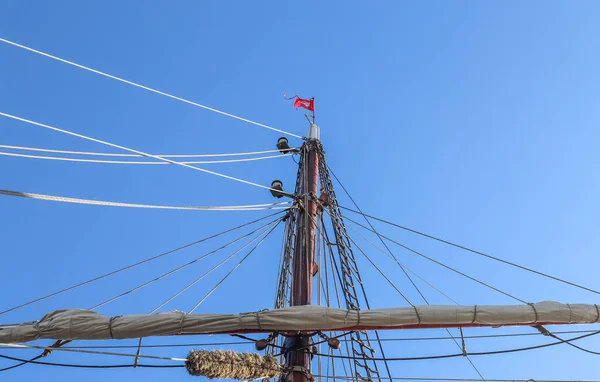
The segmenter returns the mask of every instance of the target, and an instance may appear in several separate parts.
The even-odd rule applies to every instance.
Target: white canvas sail
[[[490,326],[521,326],[563,324],[588,324],[600,322],[600,310],[596,304],[563,304],[555,302],[542,302],[529,305],[491,305],[461,306],[439,305],[366,310],[362,311],[336,309],[319,306],[301,306],[282,309],[238,314],[186,314],[182,312],[172,312],[149,315],[134,315],[111,317],[85,310],[60,310],[49,313],[40,320],[21,324],[0,326],[0,343],[15,343],[32,341],[37,339],[92,340],[139,338],[141,337],[230,333],[240,333],[284,331],[399,329]]]

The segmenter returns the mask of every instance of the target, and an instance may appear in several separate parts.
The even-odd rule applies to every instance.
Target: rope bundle
[[[217,350],[213,351],[201,350],[192,350],[188,355],[185,364],[188,373],[193,376],[204,376],[210,379],[218,378],[223,379],[249,380],[262,379],[272,379],[280,376],[282,369],[276,358],[270,355],[262,356],[255,353],[238,353],[234,351]]]

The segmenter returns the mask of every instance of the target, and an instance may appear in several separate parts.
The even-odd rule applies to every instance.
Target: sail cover
[[[555,302],[542,302],[528,305],[462,306],[436,305],[366,310],[361,311],[337,309],[319,306],[300,306],[281,309],[237,314],[186,314],[178,311],[148,315],[133,315],[110,317],[91,311],[74,309],[53,311],[37,321],[13,325],[0,325],[0,343],[28,342],[38,339],[73,340],[90,340],[121,339],[160,336],[236,333],[253,333],[279,331],[296,331],[335,330],[339,331],[354,330],[432,328],[492,326],[523,326],[561,324],[587,324],[600,322],[600,311],[597,304],[563,304]]]

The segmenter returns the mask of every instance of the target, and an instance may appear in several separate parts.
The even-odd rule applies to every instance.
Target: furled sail
[[[110,317],[91,311],[71,309],[51,312],[38,321],[14,325],[0,325],[0,343],[28,342],[38,339],[73,340],[90,340],[121,339],[160,336],[236,333],[253,333],[278,331],[353,330],[429,328],[523,326],[563,324],[588,324],[600,322],[600,308],[594,304],[563,304],[555,302],[542,302],[528,305],[490,305],[460,306],[438,305],[367,310],[359,311],[330,308],[319,306],[300,306],[274,310],[236,314],[186,314],[182,312],[171,312],[148,315],[133,315]]]

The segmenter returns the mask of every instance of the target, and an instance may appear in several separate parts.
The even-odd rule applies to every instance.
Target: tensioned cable
[[[202,280],[214,271],[219,268],[238,254],[261,237],[262,233],[261,233],[254,238],[243,246],[234,252],[229,256],[216,265],[182,289],[162,303],[152,310],[149,314],[151,314],[157,311],[161,308],[180,295]],[[263,232],[267,230],[268,226],[263,227]]]
[[[484,352],[472,352],[468,354],[472,356],[489,355],[512,353],[532,350],[554,346],[578,340],[595,335],[600,334],[600,330],[596,332],[573,338],[547,344],[518,348]],[[428,356],[416,357],[372,358],[374,360],[383,361],[384,359],[388,361],[416,361],[423,360],[442,359],[460,357],[465,356],[461,353],[457,353],[455,354],[451,354]],[[349,357],[335,355],[333,356],[325,354],[317,354],[316,355],[344,359]],[[358,359],[360,358],[350,356],[350,359]]]
[[[68,348],[61,348],[49,347],[30,345],[7,343],[0,343],[1,346],[9,347],[13,348],[32,349],[59,351],[69,352],[76,353],[82,353],[98,355],[105,355],[127,357],[136,357],[136,354],[130,354],[113,352],[97,351],[80,349]],[[181,362],[185,362],[187,360],[184,358],[178,358],[161,356],[143,355],[137,355],[138,358],[142,358],[164,360]]]
[[[272,225],[276,222],[282,221],[280,217],[256,229],[251,232],[244,235],[222,246],[199,257],[193,260],[173,269],[129,290],[111,298],[100,303],[88,309],[89,310],[94,310],[109,303],[129,294],[141,289],[149,285],[181,270],[205,258],[210,256],[247,237],[264,228]]]
[[[236,345],[250,345],[256,343],[253,341],[232,341],[230,342],[198,343],[168,344],[146,345],[142,345],[142,348],[165,348],[188,347],[211,346]],[[532,333],[511,333],[505,334],[483,335],[464,336],[465,339],[482,339],[493,338],[516,337],[520,337],[539,336],[544,334],[538,332],[534,332]],[[454,338],[448,335],[447,337],[419,337],[411,338],[407,337],[399,338],[381,338],[381,342],[429,341],[450,340]],[[87,349],[120,349],[137,348],[137,345],[97,345],[95,346],[65,346],[62,348]],[[575,330],[571,331],[563,331],[551,332],[555,335],[564,334],[573,334],[594,333],[598,330]],[[340,342],[352,341],[350,340],[340,339]],[[0,345],[0,349],[4,347]]]
[[[367,308],[370,309],[370,305],[367,297],[364,285],[361,280],[359,275],[357,273],[357,279],[360,285]],[[377,330],[374,331],[376,338],[377,342],[382,355],[385,359],[385,354],[383,346],[381,342],[379,334]],[[386,361],[384,361],[385,368],[387,373],[387,378],[391,377],[391,373],[388,365]],[[327,212],[331,219],[333,224],[337,225],[339,224],[335,218],[334,220],[331,214],[327,209],[322,209]],[[395,288],[410,305],[414,307],[410,301],[399,291],[399,289]],[[326,229],[324,228],[323,231],[325,235],[321,234],[328,243],[329,241],[326,237]],[[313,224],[317,225],[313,218],[309,214],[305,214],[311,218]],[[372,358],[363,356],[366,365],[367,360]],[[382,378],[377,370],[378,379],[380,382]],[[333,261],[333,253],[330,246],[329,248]],[[349,236],[345,233],[346,239],[352,240]],[[321,222],[324,227],[323,220],[321,214]],[[357,370],[355,366],[355,373],[357,373]],[[341,284],[341,277],[340,282]],[[342,231],[345,232],[345,230]],[[332,266],[333,269],[333,263]]]
[[[404,268],[398,261],[395,256],[372,225],[370,221],[363,215],[365,220],[373,230],[376,234],[384,246],[396,261],[399,266],[412,285],[423,299],[423,300],[427,301],[425,297]],[[349,198],[357,209],[360,211],[362,211],[354,199],[327,163],[325,165],[329,171],[340,185],[345,193]]]
[[[2,112],[0,112],[0,115],[23,122],[59,132],[91,141],[99,143],[116,148],[144,156],[156,159],[173,164],[175,164],[192,169],[239,182],[268,190],[273,190],[271,187],[266,186],[227,175],[198,167],[174,161],[169,159],[122,146],[76,133],[55,127],[30,120]],[[274,190],[276,191],[281,192],[280,190]]]
[[[431,378],[423,377],[392,377],[391,380],[412,381],[426,381],[457,382],[477,382],[481,379],[467,378],[443,378],[435,377]],[[526,379],[487,379],[486,382],[600,382],[600,381],[584,380],[558,380]],[[337,379],[348,380],[352,378],[335,376],[331,376],[331,378]]]
[[[568,341],[566,341],[552,333],[548,331],[549,332],[547,332],[549,336],[559,340],[568,345],[584,352],[595,355],[600,355],[600,352],[593,351],[579,346]]]
[[[241,265],[266,239],[277,227],[281,221],[281,218],[267,233],[263,235],[261,239],[242,259],[236,264],[234,268],[229,271],[205,296],[187,313],[192,314],[214,291],[237,269],[241,266]]]
[[[37,159],[72,162],[89,163],[117,164],[134,165],[170,165],[171,163],[160,161],[127,161],[111,160],[89,159],[62,157],[45,156],[13,153],[4,152],[0,152],[0,155],[5,156],[33,159]],[[269,155],[271,156],[254,157],[239,159],[218,160],[202,161],[192,161],[178,162],[182,164],[213,164],[236,163],[282,158],[286,157],[282,155]]]
[[[10,360],[17,361],[21,362],[19,364],[4,368],[0,369],[0,372],[7,371],[14,368],[27,364],[33,364],[49,366],[74,368],[93,369],[129,368],[134,366],[130,364],[110,365],[93,365],[77,364],[55,363],[51,362],[37,361],[38,358],[29,360],[3,355],[0,354],[0,358]],[[184,364],[180,365],[155,365],[139,364],[135,367],[146,368],[183,368],[186,366]]]
[[[595,335],[600,334],[600,330],[595,332],[578,337],[551,343],[527,347],[486,352],[470,353],[470,355],[486,355],[512,353],[549,347],[558,345],[581,339]],[[14,357],[0,355],[0,358],[8,359],[18,361],[24,363],[42,364],[54,366],[62,366],[79,367],[83,368],[87,367],[96,368],[119,367],[132,367],[132,365],[109,366],[99,365],[80,365],[58,364],[43,362],[32,360],[26,360]],[[436,359],[451,358],[463,356],[461,352],[456,354],[438,355],[434,356],[412,357],[405,357],[385,358],[388,361],[411,361]],[[349,356],[316,353],[317,356],[323,356],[331,358],[348,359],[357,359],[357,357]],[[154,367],[169,367],[169,365],[157,365]],[[371,358],[380,362],[383,358]],[[0,371],[4,371],[8,368],[0,369]]]
[[[204,242],[223,235],[230,232],[238,230],[242,228],[282,213],[279,211],[272,214],[262,217],[215,234],[171,250],[149,258],[129,265],[93,278],[88,280],[71,286],[52,293],[2,311],[0,311],[0,315],[13,311],[32,304],[52,297],[88,284],[121,272],[166,256],[187,248]]]
[[[430,261],[435,263],[460,275],[498,292],[506,296],[525,304],[529,304],[526,301],[512,295],[484,282],[455,269],[443,263],[423,254],[392,239],[382,234],[380,234],[381,237],[409,251]],[[373,232],[372,230],[365,226],[351,219],[352,218],[345,217],[345,219],[369,231]]]
[[[348,237],[350,240],[359,251],[371,264],[386,280],[404,299],[405,300],[413,307],[415,307],[406,297],[399,289],[385,274],[373,261],[361,248],[352,238]]]
[[[143,158],[144,156],[136,154],[110,153],[100,152],[88,152],[39,148],[9,145],[0,145],[0,148],[5,148],[26,151],[31,151],[51,153],[56,153],[78,155],[96,156],[115,157],[134,157]],[[280,153],[282,152],[298,150],[297,148],[291,148],[289,149],[281,149],[267,150],[252,152],[226,153],[202,154],[155,154],[161,157],[168,158],[190,158],[213,157],[245,156],[273,153]]]
[[[429,286],[436,291],[455,304],[460,305],[456,301],[442,291],[434,285],[413,271],[404,264],[400,263],[404,268]],[[378,250],[390,258],[394,260],[399,261],[393,257],[387,252],[380,248],[367,238],[361,234],[355,229],[351,227],[347,227]]]
[[[323,155],[324,164],[326,168],[334,177],[341,186],[343,190],[353,203],[358,210],[361,209],[345,187],[337,177],[333,171],[325,161],[325,157]],[[412,285],[423,299],[423,300],[427,301],[425,297],[421,291],[410,276],[404,267],[396,260],[402,271]],[[378,238],[386,248],[395,260],[395,255],[394,255],[386,244],[377,233]],[[389,377],[391,377],[390,369],[389,368],[387,362],[385,362],[385,366]],[[385,354],[383,353],[383,349],[380,342],[379,343],[382,353],[385,359]],[[375,331],[376,336],[379,341],[379,332]],[[473,366],[481,377],[481,375],[474,365]],[[370,226],[372,224],[365,218],[365,219]],[[341,216],[341,210],[340,213]]]
[[[130,364],[114,365],[88,365],[74,364],[54,363],[38,361],[31,361],[3,355],[0,355],[0,358],[47,366],[79,368],[91,368],[95,369],[110,368],[129,368],[134,366]],[[476,382],[480,379],[458,378],[440,378],[436,377],[432,378],[420,377],[392,377],[391,380],[414,381],[427,381],[450,382]],[[599,380],[553,380],[531,379],[526,380],[512,379],[491,379],[487,382],[600,382]],[[138,364],[137,367],[148,368],[182,368],[186,365],[154,365]],[[349,380],[355,379],[353,377],[329,376],[323,376],[321,377]]]
[[[361,237],[369,243],[374,247],[394,260],[402,267],[406,268],[410,272],[423,281],[428,285],[457,305],[460,305],[455,300],[450,297],[433,285],[424,279],[404,265],[399,262],[392,252],[387,253],[369,240],[365,237],[359,233],[356,233]],[[465,348],[465,337],[463,333],[462,328],[460,328],[461,336],[463,345],[461,346],[456,339],[447,327],[445,330],[456,345],[462,350],[465,357],[469,363],[479,376],[481,380],[486,381],[482,374],[470,358],[466,353]],[[419,292],[428,306],[430,303],[424,296],[424,294],[419,291]],[[350,227],[354,232],[358,232],[357,231]]]
[[[469,252],[489,258],[493,260],[507,264],[539,275],[545,277],[594,293],[600,294],[600,291],[589,288],[561,278],[520,265],[473,249],[421,232],[386,220],[351,209],[346,207],[340,206],[340,208],[368,217],[386,224],[391,225],[396,227],[443,243]]]
[[[285,202],[266,204],[245,205],[233,206],[178,206],[156,205],[128,203],[105,201],[86,199],[65,197],[41,194],[0,189],[0,195],[12,196],[19,197],[42,200],[60,202],[91,205],[97,205],[115,207],[135,208],[156,209],[179,210],[206,211],[251,211],[270,210],[285,209],[289,208],[289,202]]]
[[[303,137],[295,134],[260,123],[244,118],[213,108],[164,92],[109,74],[71,61],[46,53],[6,39],[0,38],[0,41],[19,48],[56,60],[103,76],[109,78],[137,87],[160,95],[186,103],[210,111],[223,115],[261,127],[291,136],[302,139]]]
[[[332,281],[338,308],[341,308],[341,300],[339,290],[342,289],[341,279],[337,265],[334,259],[333,251],[329,245],[328,247],[329,251],[328,252],[331,263],[331,281]],[[348,370],[350,370],[350,376],[356,379],[356,372],[357,368],[355,363],[353,370],[351,360],[348,358],[348,369],[345,362],[341,361],[343,370],[344,369],[344,374],[349,375]],[[350,348],[349,341],[344,341],[345,349],[347,354],[350,355]],[[329,242],[326,236],[326,230],[323,230],[325,233],[322,237],[325,245]],[[338,280],[340,284],[340,288],[338,289]],[[342,347],[338,350],[342,353]],[[331,353],[333,356],[333,349],[331,349]],[[334,360],[332,357],[332,364],[334,364]],[[323,220],[322,215],[321,216],[321,220]],[[338,277],[336,280],[336,274]]]

